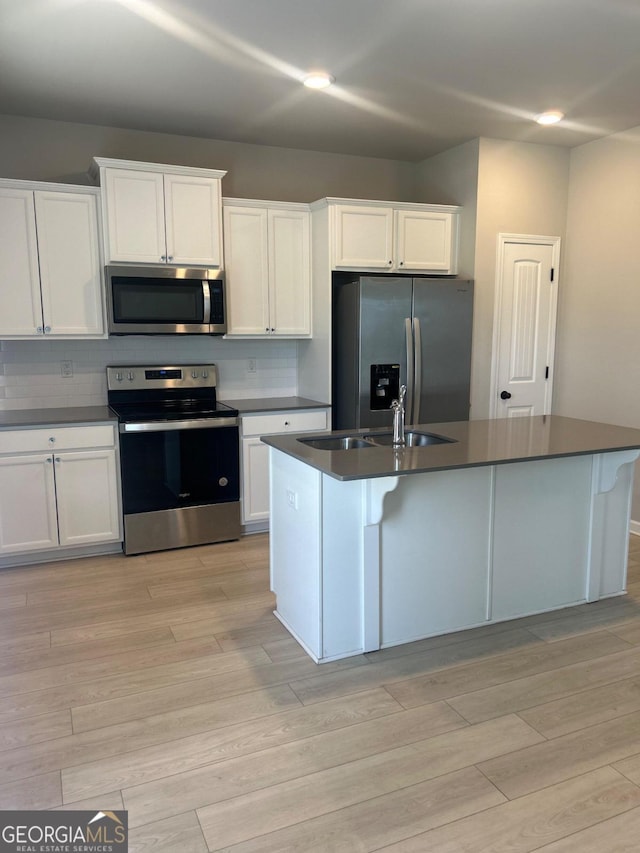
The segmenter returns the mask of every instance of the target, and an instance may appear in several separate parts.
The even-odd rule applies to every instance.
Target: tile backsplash
[[[55,407],[105,405],[107,400],[105,367],[112,364],[161,364],[216,363],[218,371],[218,398],[222,400],[297,395],[297,345],[295,341],[281,340],[258,341],[225,339],[205,336],[150,337],[127,336],[96,340],[68,340],[0,341],[0,410]],[[62,376],[62,361],[71,362],[73,376]],[[248,373],[249,359],[255,360],[256,373]]]

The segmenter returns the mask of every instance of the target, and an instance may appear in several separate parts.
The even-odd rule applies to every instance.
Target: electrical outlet
[[[297,493],[292,490],[287,489],[287,501],[289,506],[295,510],[299,509],[298,508],[298,497]]]
[[[257,371],[256,363],[256,359],[254,358],[249,358],[247,361],[247,373],[251,374],[255,374]]]
[[[68,378],[73,377],[74,373],[73,366],[73,362],[70,360],[64,360],[60,362],[60,366],[61,376],[64,378]]]

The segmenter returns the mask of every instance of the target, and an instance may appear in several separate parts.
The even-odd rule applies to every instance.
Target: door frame
[[[552,261],[555,289],[550,318],[548,346],[548,359],[549,373],[544,414],[550,414],[553,391],[554,364],[557,322],[560,250],[561,238],[557,236],[506,233],[500,232],[497,237],[497,246],[494,305],[489,418],[499,418],[497,396],[498,392],[499,360],[501,339],[500,332],[504,296],[503,291],[505,245],[516,243],[526,245],[544,245],[552,247]]]

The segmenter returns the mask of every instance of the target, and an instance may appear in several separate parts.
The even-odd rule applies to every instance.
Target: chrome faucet
[[[401,384],[400,389],[399,399],[392,401],[391,406],[393,413],[393,446],[405,446],[404,427],[405,411],[404,404],[404,400],[406,392],[406,386]]]

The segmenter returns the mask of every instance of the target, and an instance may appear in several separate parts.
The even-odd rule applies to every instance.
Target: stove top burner
[[[230,417],[238,417],[238,411],[216,400],[217,371],[215,364],[194,364],[174,366],[113,366],[107,368],[108,403],[121,422],[162,421]]]
[[[170,400],[151,402],[147,403],[138,401],[129,403],[111,402],[110,407],[118,416],[121,421],[148,420],[182,420],[195,418],[218,417],[238,417],[238,411],[214,400]]]

